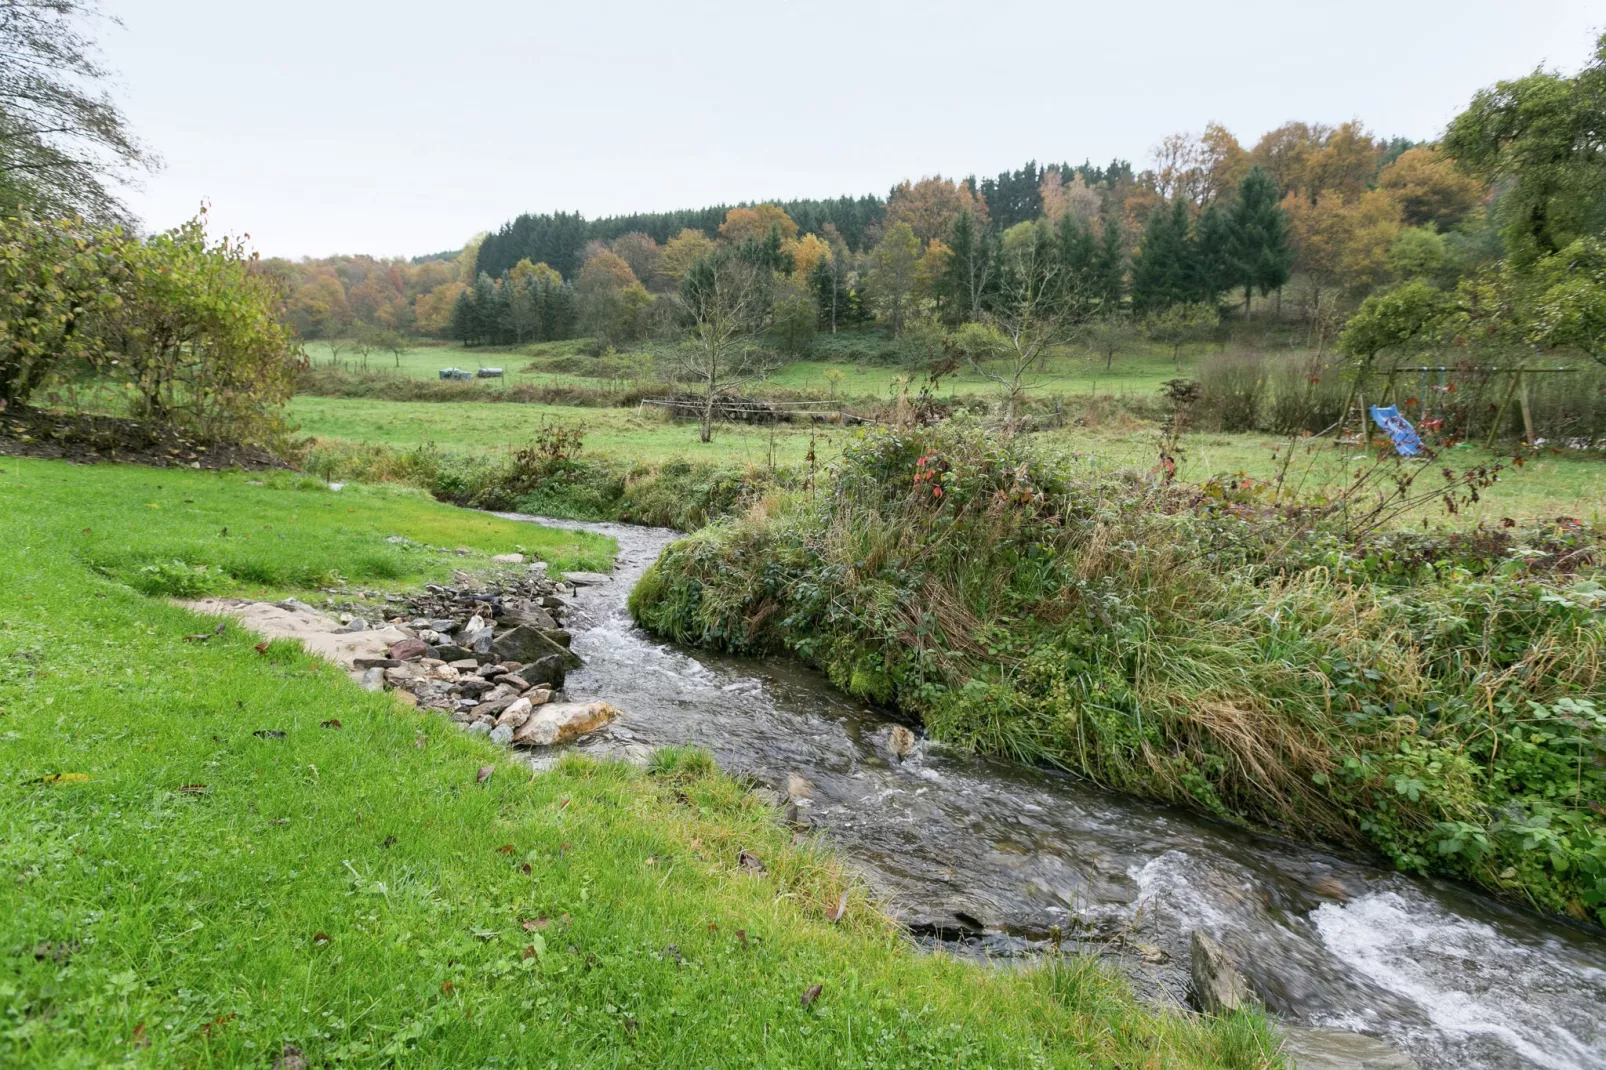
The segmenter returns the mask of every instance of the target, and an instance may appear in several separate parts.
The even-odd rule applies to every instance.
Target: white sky
[[[591,216],[759,199],[882,193],[905,176],[991,174],[1036,160],[1129,158],[1141,168],[1163,135],[1222,121],[1247,145],[1286,119],[1335,122],[1358,117],[1379,134],[1432,138],[1479,88],[1543,65],[1576,71],[1606,22],[1604,0],[1350,0],[1342,5],[1295,0],[979,3],[814,0],[809,3],[462,0],[455,4],[409,0],[104,0],[127,26],[99,32],[106,60],[122,74],[118,94],[138,132],[168,163],[127,199],[151,229],[173,225],[210,199],[215,229],[249,233],[266,255],[421,254],[454,247],[524,211],[577,210]]]

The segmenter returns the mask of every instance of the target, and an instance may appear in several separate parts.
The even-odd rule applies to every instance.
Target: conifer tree
[[[1119,308],[1125,292],[1126,260],[1119,219],[1112,213],[1104,217],[1092,268],[1092,287],[1099,300],[1104,311],[1111,312]]]
[[[939,298],[951,322],[960,323],[974,321],[979,318],[988,293],[995,285],[994,252],[990,236],[969,211],[963,208],[953,223],[948,244],[951,252],[945,276],[941,282]]]
[[[1280,205],[1277,183],[1263,170],[1256,166],[1240,183],[1227,220],[1227,256],[1232,283],[1243,288],[1245,315],[1248,316],[1253,291],[1258,289],[1263,297],[1288,282],[1292,260],[1286,214]]]
[[[1195,225],[1192,262],[1193,292],[1189,300],[1215,306],[1223,292],[1232,289],[1238,280],[1231,254],[1231,235],[1228,220],[1216,205],[1209,205],[1201,214]]]
[[[1132,272],[1131,288],[1134,308],[1140,312],[1152,312],[1189,300],[1195,291],[1194,251],[1187,205],[1182,198],[1176,198],[1167,206],[1155,209],[1149,218]]]

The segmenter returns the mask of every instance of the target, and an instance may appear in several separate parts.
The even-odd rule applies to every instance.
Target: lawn
[[[523,547],[563,567],[604,565],[608,542],[465,514],[404,490],[330,490],[306,478],[76,465],[0,458],[0,812],[0,1063],[9,1066],[271,1066],[293,1047],[280,1066],[1270,1066],[1268,1034],[1253,1018],[1203,1022],[1148,1011],[1088,962],[1067,958],[1033,970],[989,970],[913,950],[866,902],[830,854],[793,840],[766,809],[698,756],[665,751],[649,772],[572,760],[537,776],[485,741],[355,684],[284,642],[265,646],[232,624],[205,641],[213,623],[135,589],[168,566],[218,591],[279,592],[343,578],[381,590],[411,586],[472,561],[440,547],[487,553]],[[761,873],[739,864],[742,850],[764,860]],[[840,924],[825,918],[851,892]]]

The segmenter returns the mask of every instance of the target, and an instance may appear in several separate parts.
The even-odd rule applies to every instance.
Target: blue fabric
[[[1378,427],[1390,436],[1399,456],[1418,456],[1423,451],[1423,445],[1417,433],[1410,423],[1400,414],[1395,406],[1381,407],[1375,405],[1370,407],[1371,415]]]

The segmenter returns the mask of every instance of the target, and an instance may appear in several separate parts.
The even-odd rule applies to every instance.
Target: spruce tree
[[[1237,280],[1231,256],[1231,238],[1228,221],[1224,215],[1214,204],[1202,212],[1195,226],[1192,263],[1193,291],[1190,300],[1209,305],[1217,304],[1222,293],[1233,288]]]
[[[1103,311],[1112,312],[1119,308],[1125,291],[1126,261],[1119,218],[1112,212],[1104,217],[1092,267],[1093,285]]]
[[[1279,191],[1276,181],[1261,168],[1255,166],[1240,183],[1227,220],[1227,256],[1231,281],[1243,288],[1245,316],[1249,314],[1252,292],[1258,289],[1263,297],[1285,284],[1289,278],[1292,261],[1286,214],[1279,203]]]
[[[1134,309],[1142,314],[1188,301],[1194,294],[1195,276],[1193,244],[1187,206],[1183,198],[1176,198],[1170,205],[1155,209],[1150,217],[1132,270],[1131,289]]]
[[[953,223],[948,242],[951,253],[939,296],[947,317],[951,323],[964,323],[977,319],[995,282],[994,252],[991,237],[976,221],[968,209],[962,209]]]

